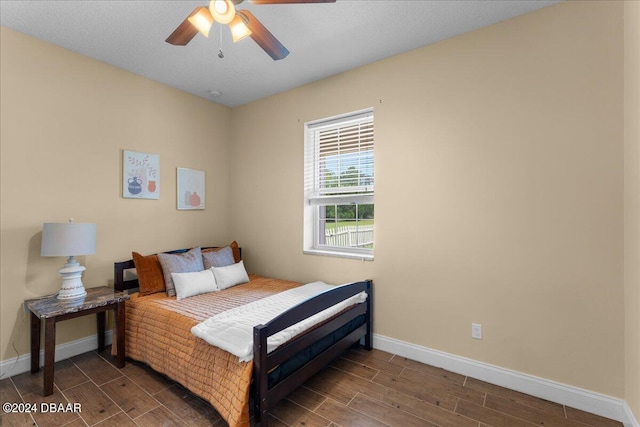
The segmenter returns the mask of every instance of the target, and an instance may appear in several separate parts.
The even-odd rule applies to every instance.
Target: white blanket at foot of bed
[[[192,334],[203,339],[210,344],[223,349],[239,357],[240,361],[249,361],[253,359],[253,326],[264,324],[296,305],[319,294],[335,287],[322,282],[314,282],[223,312],[200,323],[191,329]],[[362,292],[269,337],[267,341],[267,352],[270,352],[305,330],[327,319],[352,305],[365,302],[367,298],[366,292]]]

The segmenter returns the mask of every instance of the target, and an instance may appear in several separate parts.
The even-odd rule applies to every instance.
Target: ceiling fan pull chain
[[[222,25],[220,25],[220,47],[219,51],[218,56],[220,59],[224,58],[224,54],[222,48],[222,36],[223,32],[222,29]]]

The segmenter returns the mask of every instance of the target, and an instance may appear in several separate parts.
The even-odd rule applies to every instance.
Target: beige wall
[[[376,285],[375,333],[614,396],[624,397],[623,199],[623,4],[607,2],[570,2],[551,7],[240,107],[233,110],[233,162],[237,171],[231,186],[233,236],[245,246],[247,263],[254,272],[306,281],[318,279],[341,282],[372,277]],[[366,262],[302,254],[303,122],[374,106],[376,134],[376,214],[375,261]],[[470,322],[483,323],[485,338],[480,342],[470,337]]]
[[[21,308],[23,299],[58,292],[60,281],[57,271],[64,263],[64,258],[40,258],[41,227],[43,222],[63,222],[73,216],[77,222],[97,222],[97,253],[80,259],[87,269],[84,280],[87,286],[107,285],[113,276],[113,262],[130,258],[131,249],[145,253],[193,245],[226,243],[229,238],[229,131],[230,109],[218,105],[2,27],[0,35],[1,97],[0,113],[1,201],[0,361],[15,357],[13,343],[21,354],[28,353],[28,318]],[[121,194],[121,153],[123,149],[154,153],[160,156],[160,200],[122,199]],[[187,167],[206,171],[208,209],[202,211],[176,211],[176,167]],[[58,327],[58,343],[95,334],[95,319],[80,318],[60,323]]]
[[[625,157],[625,262],[625,373],[626,384],[625,397],[636,418],[640,421],[640,77],[640,1],[625,2],[624,16],[625,38]]]
[[[637,125],[623,127],[623,117],[638,117],[638,98],[623,96],[624,71],[637,90],[638,53],[623,61],[623,22],[638,30],[637,7],[609,2],[567,2],[231,110],[3,28],[0,38],[1,95],[0,358],[14,358],[13,343],[22,355],[28,352],[28,320],[19,307],[23,299],[57,291],[60,260],[39,257],[41,223],[69,218],[98,223],[98,252],[81,260],[87,267],[85,283],[105,286],[111,279],[113,261],[127,258],[131,249],[146,252],[238,239],[250,271],[304,281],[320,279],[336,283],[371,277],[376,283],[376,333],[625,399],[639,416],[639,274],[628,259],[637,260],[640,237],[623,233],[624,226],[638,228],[638,180],[638,160],[623,160],[625,149],[638,154]],[[303,122],[373,106],[376,112],[376,251],[373,263],[302,254],[302,136]],[[157,201],[121,199],[121,149],[159,153],[163,196]],[[181,213],[175,209],[175,167],[190,167],[207,171],[207,210]],[[59,324],[59,343],[94,334],[94,320],[80,318]],[[483,323],[484,341],[470,339],[470,322]]]

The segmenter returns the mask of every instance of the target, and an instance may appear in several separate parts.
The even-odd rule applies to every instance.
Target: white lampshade
[[[71,218],[68,223],[47,223],[43,224],[41,255],[46,257],[61,256],[68,257],[67,263],[59,271],[63,279],[58,298],[68,300],[83,297],[87,294],[81,280],[82,273],[86,269],[75,260],[75,256],[95,254],[96,248],[96,224],[90,223],[75,223]]]
[[[92,223],[81,223],[70,222],[66,223],[47,223],[43,224],[41,256],[77,256],[94,254],[96,250],[96,224]]]

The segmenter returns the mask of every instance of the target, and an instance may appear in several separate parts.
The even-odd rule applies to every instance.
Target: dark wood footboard
[[[265,325],[254,326],[253,412],[256,426],[267,427],[267,412],[280,400],[328,364],[355,343],[364,338],[364,347],[369,351],[372,347],[372,309],[373,305],[372,280],[368,280],[339,287],[323,293],[304,302],[273,319]],[[366,303],[354,305],[328,321],[267,354],[267,338],[276,333],[363,291],[368,295]],[[269,388],[268,373],[273,369],[311,345],[361,315],[365,315],[365,322],[304,364],[287,377]]]

